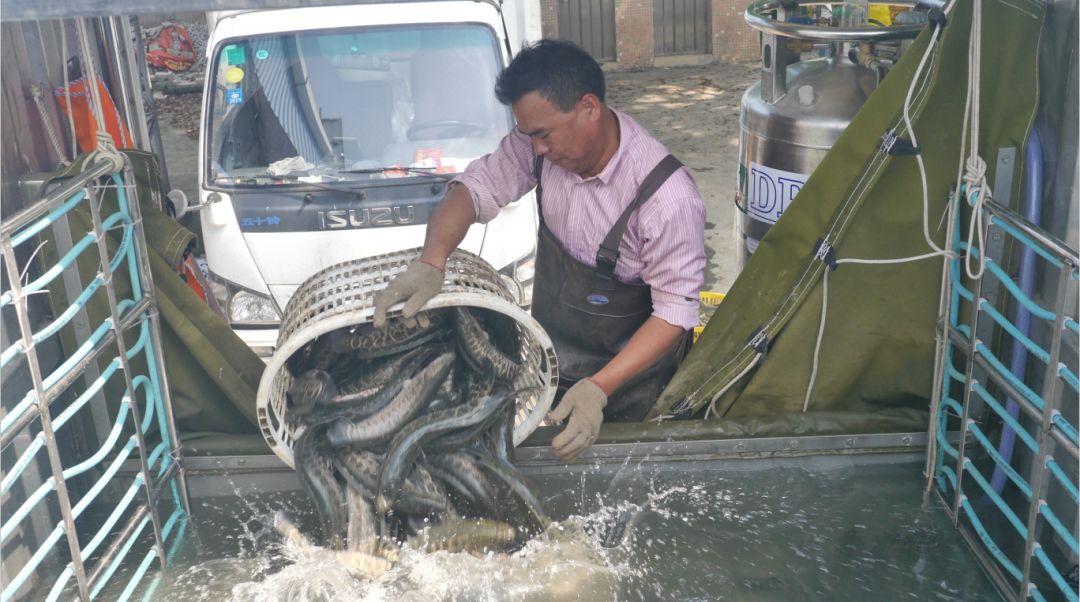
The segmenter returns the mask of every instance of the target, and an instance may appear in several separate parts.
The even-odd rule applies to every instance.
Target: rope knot
[[[986,176],[987,166],[984,160],[979,155],[972,155],[967,158],[965,162],[965,172],[963,178],[965,182],[972,186],[976,186],[982,184]]]

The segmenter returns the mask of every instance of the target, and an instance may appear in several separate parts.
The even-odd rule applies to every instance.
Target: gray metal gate
[[[599,62],[616,60],[615,41],[615,0],[559,0],[557,6],[558,38],[576,43],[587,51]]]
[[[656,56],[688,54],[708,54],[712,51],[710,45],[711,31],[711,2],[707,0],[653,0],[654,52]]]

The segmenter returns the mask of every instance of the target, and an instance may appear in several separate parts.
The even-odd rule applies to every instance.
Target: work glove
[[[548,416],[551,421],[560,422],[569,416],[569,421],[565,429],[552,440],[553,451],[563,462],[570,462],[595,441],[603,420],[603,410],[607,402],[607,397],[603,390],[591,380],[586,378],[573,385],[565,394],[560,403]]]
[[[401,314],[407,319],[413,318],[424,304],[442,290],[444,272],[432,265],[420,260],[413,260],[405,271],[394,277],[382,291],[376,296],[374,304],[375,308],[373,323],[376,328],[383,328],[387,323],[386,312],[395,303],[406,301]]]

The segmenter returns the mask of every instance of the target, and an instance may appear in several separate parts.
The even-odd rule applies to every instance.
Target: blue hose
[[[1043,182],[1041,141],[1037,128],[1033,127],[1025,149],[1025,198],[1024,217],[1033,225],[1041,225],[1042,197]],[[1028,298],[1032,297],[1035,278],[1035,252],[1028,245],[1022,245],[1019,274],[1019,284],[1021,289]],[[1019,341],[1014,339],[1011,351],[1010,370],[1022,382],[1026,374],[1027,350]],[[1009,426],[1005,424],[998,448],[999,455],[1007,462],[1011,463],[1017,433]],[[1014,323],[1024,336],[1029,336],[1031,329],[1031,312],[1022,304],[1017,304],[1016,314]],[[990,480],[993,491],[1000,494],[1006,482],[1006,473],[997,465]],[[1006,410],[1014,419],[1018,417],[1020,412],[1019,404],[1010,397],[1006,405]]]

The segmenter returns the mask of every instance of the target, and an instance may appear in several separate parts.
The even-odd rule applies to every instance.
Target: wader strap
[[[542,224],[544,220],[542,206],[542,191],[541,178],[544,160],[542,156],[536,156],[534,164],[534,173],[536,181],[535,193],[538,207],[539,220]]]
[[[624,235],[630,216],[663,185],[672,174],[683,165],[677,158],[669,154],[654,167],[642,182],[634,199],[615,223],[602,242],[596,256],[596,267],[594,272],[598,279],[605,284],[610,284],[614,278],[614,270],[620,255],[619,245]],[[542,156],[536,156],[534,164],[534,173],[536,180],[536,195],[540,223],[544,222],[542,203],[542,190],[541,179],[544,160]]]
[[[627,207],[608,233],[601,244],[596,256],[596,267],[595,274],[599,279],[609,282],[613,280],[615,267],[620,256],[619,247],[631,215],[644,201],[648,200],[671,175],[683,165],[677,158],[669,154],[657,164],[642,182],[632,203]]]

